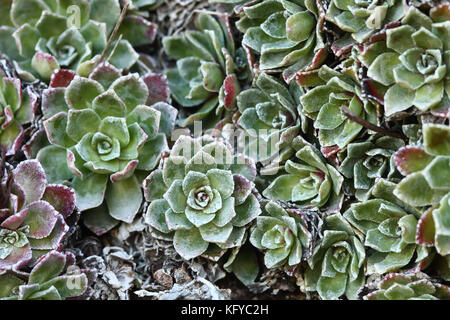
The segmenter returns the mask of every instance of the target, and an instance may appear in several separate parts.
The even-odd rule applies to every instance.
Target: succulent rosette
[[[414,106],[422,111],[431,110],[444,117],[448,116],[450,103],[449,92],[450,85],[449,70],[450,42],[449,38],[450,28],[450,22],[448,16],[450,10],[448,5],[442,5],[431,9],[429,16],[411,6],[398,26],[386,30],[385,40],[373,42],[366,47],[359,60],[368,68],[367,73],[368,77],[385,88],[379,90],[378,94],[383,97],[386,117]]]
[[[349,223],[344,219],[340,213],[336,213],[325,218],[323,228],[323,237],[315,249],[310,259],[308,259],[308,265],[305,275],[305,287],[307,291],[317,291],[321,298],[326,300],[337,299],[342,296],[352,300],[357,299],[357,291],[365,285],[364,266],[366,255],[364,245]]]
[[[294,159],[287,161],[279,174],[263,192],[263,195],[269,199],[274,200],[295,202],[305,207],[313,207],[320,208],[326,205],[330,208],[337,204],[338,208],[343,196],[342,187],[344,179],[342,175],[331,165],[325,162],[322,155],[315,147],[308,143],[299,136],[294,139],[292,146],[296,151]]]
[[[343,174],[345,178],[352,180],[356,198],[362,201],[367,199],[370,195],[370,191],[377,178],[392,178],[395,172],[394,153],[399,149],[404,146],[403,140],[388,136],[382,136],[378,134],[370,137],[367,141],[351,143],[347,146],[345,156],[340,166],[338,170]]]
[[[176,68],[166,71],[172,96],[181,106],[193,110],[192,114],[180,121],[180,126],[187,126],[192,125],[194,121],[202,121],[204,127],[214,127],[223,117],[223,113],[232,110],[236,105],[236,97],[240,89],[239,78],[247,76],[243,62],[242,49],[236,50],[231,32],[231,28],[227,15],[222,15],[217,19],[205,13],[199,13],[195,20],[196,30],[186,31],[180,35],[168,36],[163,39],[163,45],[166,52],[171,58],[176,59]]]
[[[296,297],[295,284],[307,299],[420,300],[450,299],[450,86],[450,2],[441,0],[0,0],[0,300],[43,300],[127,298],[135,286],[139,297],[163,298],[155,290],[168,297],[180,284],[197,290],[198,267],[214,273],[209,281],[225,278],[222,270],[231,273],[259,299],[264,292],[290,291]],[[167,243],[163,268],[148,281],[131,258],[159,262],[136,251],[141,242],[156,249]],[[129,252],[109,252],[108,247],[123,243]],[[229,297],[226,291],[209,290],[207,296]],[[178,264],[189,259],[188,270]],[[94,286],[97,270],[102,279]],[[194,296],[204,296],[202,287]]]
[[[223,252],[228,249],[241,246],[245,240],[246,227],[261,213],[260,205],[253,192],[256,169],[254,162],[244,157],[233,155],[231,146],[219,140],[206,136],[194,139],[187,136],[180,136],[175,143],[168,157],[164,159],[163,167],[151,173],[144,182],[145,197],[150,203],[144,220],[155,230],[157,235],[173,240],[176,251],[185,259],[190,259],[201,255],[216,256],[218,251]]]
[[[435,267],[436,273],[436,275],[443,279],[445,281],[449,281],[450,279],[450,255],[446,254],[448,255],[443,256],[439,255],[436,255],[433,262],[433,267]]]
[[[1,9],[4,17],[0,30],[1,37],[0,44],[0,52],[6,53],[9,57],[16,61],[17,68],[20,75],[28,80],[32,80],[36,77],[45,81],[49,80],[54,70],[63,68],[85,72],[86,65],[99,58],[106,47],[109,34],[118,18],[120,13],[120,6],[118,0],[65,0],[54,1],[32,0],[1,1]],[[129,68],[136,62],[138,55],[127,40],[121,40],[111,57],[110,62],[119,69]],[[103,7],[108,7],[108,16],[104,12]],[[112,48],[110,48],[108,53],[109,57]]]
[[[241,43],[250,48],[259,55],[259,69],[263,71],[274,70],[282,71],[284,80],[288,83],[294,78],[297,73],[314,69],[320,66],[326,58],[327,52],[326,46],[322,38],[322,28],[324,16],[318,7],[319,2],[310,0],[270,0],[268,1],[255,1],[243,7],[242,16],[236,24],[237,28],[245,35]]]
[[[20,163],[11,173],[7,166],[2,170],[0,190],[2,194],[0,200],[0,269],[18,269],[28,264],[32,264],[40,257],[50,251],[59,249],[62,241],[69,228],[65,221],[73,212],[75,208],[75,194],[73,190],[63,185],[57,184],[48,184],[44,170],[37,160],[28,160]]]
[[[371,101],[362,98],[362,90],[356,77],[352,72],[346,72],[352,69],[345,66],[340,71],[332,69],[326,66],[323,66],[308,79],[303,79],[300,81],[306,81],[305,85],[310,86],[310,90],[300,98],[303,107],[302,112],[308,117],[314,120],[313,125],[318,131],[319,142],[322,147],[336,146],[340,149],[345,148],[350,142],[356,138],[363,128],[360,124],[349,119],[342,111],[342,107],[346,107],[352,114],[372,123],[377,123],[376,113],[376,109],[374,105]]]
[[[265,207],[266,214],[256,217],[256,226],[253,230],[250,237],[250,241],[253,246],[264,251],[264,262],[267,268],[276,268],[285,266],[288,268],[298,265],[302,260],[303,256],[308,254],[311,243],[311,234],[307,229],[304,221],[296,215],[290,213],[274,201],[270,201]]]
[[[385,1],[371,0],[332,0],[329,5],[326,14],[326,19],[334,23],[342,30],[351,34],[353,39],[360,43],[366,40],[376,31],[385,25],[399,20],[404,16],[407,9],[407,5],[405,0],[389,0]]]
[[[363,300],[446,300],[450,299],[450,289],[448,286],[438,283],[422,272],[417,272],[415,273],[392,273],[388,274],[380,281],[376,284],[377,288],[368,294],[363,296]]]
[[[0,143],[7,151],[7,155],[11,155],[18,151],[22,143],[24,132],[23,124],[24,125],[28,124],[34,120],[36,110],[38,102],[38,97],[30,88],[22,89],[22,84],[19,78],[4,77],[0,72]]]
[[[0,273],[0,300],[64,300],[67,298],[73,298],[82,296],[87,291],[89,270],[76,270],[79,272],[71,272],[76,257],[69,253],[62,253],[55,251],[51,251],[41,258],[31,271],[30,273],[25,275],[25,280],[23,274]]]
[[[423,146],[407,146],[402,148],[397,151],[394,157],[398,169],[405,177],[399,183],[395,189],[395,195],[402,200],[412,206],[416,206],[421,207],[431,205],[438,205],[441,199],[450,192],[450,127],[446,125],[427,123],[422,126],[423,138]]]
[[[450,150],[448,143],[450,136],[450,130],[448,126],[436,124],[425,124],[423,127],[423,146],[408,146],[398,150],[394,157],[398,168],[401,173],[406,176],[399,184],[395,190],[395,194],[404,201],[411,205],[422,207],[431,205],[422,215],[418,221],[416,237],[416,243],[426,247],[434,247],[440,255],[445,256],[450,254],[450,227],[449,223],[450,211],[449,201],[450,197],[450,191],[448,183],[448,173],[450,170]]]
[[[244,130],[245,136],[253,139],[246,142],[247,152],[255,161],[263,161],[274,156],[275,153],[281,153],[278,157],[280,161],[286,156],[292,154],[290,145],[295,137],[300,133],[301,127],[300,117],[296,111],[300,103],[299,98],[303,93],[301,87],[295,82],[291,82],[289,88],[275,78],[262,72],[255,81],[255,87],[242,91],[237,97],[237,104],[240,115],[238,119],[237,124]],[[262,146],[266,146],[264,153],[259,152]],[[271,146],[275,149],[271,151]]]
[[[70,180],[77,196],[77,206],[81,212],[91,209],[85,216],[85,224],[97,234],[104,233],[121,221],[131,223],[139,209],[143,199],[138,174],[146,175],[157,166],[162,153],[168,149],[166,135],[172,131],[177,112],[175,108],[162,101],[157,102],[161,87],[167,87],[160,75],[150,74],[141,78],[136,74],[121,76],[118,70],[108,63],[98,66],[87,79],[66,71],[56,72],[53,77],[50,88],[44,90],[42,108],[45,120],[44,125],[47,138],[50,144],[40,149],[36,155],[53,182]],[[106,207],[102,205],[105,199]]]
[[[425,267],[428,260],[429,250],[422,246],[416,245],[416,232],[418,220],[416,216],[421,213],[412,209],[394,196],[392,191],[396,185],[381,178],[377,183],[372,191],[373,198],[364,202],[351,204],[350,208],[344,213],[344,217],[357,229],[365,236],[364,246],[371,248],[367,261],[367,271],[369,274],[376,273],[380,274],[397,270],[409,264],[410,262],[419,263],[419,268]],[[412,259],[415,253],[417,258]]]

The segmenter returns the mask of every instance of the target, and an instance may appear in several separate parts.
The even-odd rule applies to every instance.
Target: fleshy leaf
[[[28,204],[41,199],[44,193],[46,187],[47,181],[45,173],[42,167],[38,161],[34,160],[28,160],[20,163],[16,168],[14,173],[15,177],[15,181],[23,190],[25,194],[25,198],[26,204]]]
[[[132,222],[140,207],[143,199],[141,188],[135,176],[131,176],[130,178],[113,183],[108,185],[105,197],[108,208],[111,216],[118,220],[130,223]]]
[[[174,246],[176,250],[184,259],[188,260],[196,257],[202,254],[206,251],[208,247],[208,243],[202,237],[197,228],[192,230],[176,230],[174,237]]]

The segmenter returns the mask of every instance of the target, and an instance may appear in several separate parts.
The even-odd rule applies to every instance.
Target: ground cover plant
[[[436,300],[450,300],[450,3],[441,0],[41,0],[0,0],[0,300],[122,299],[193,299]]]

